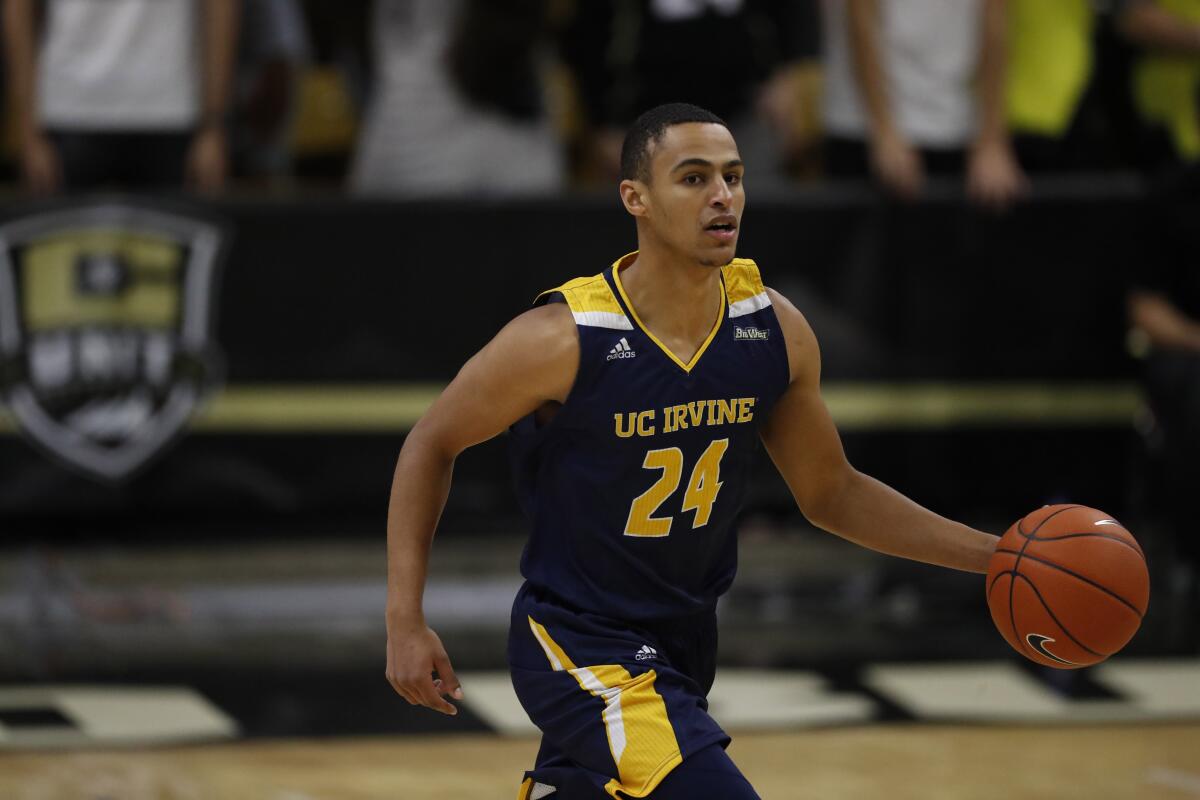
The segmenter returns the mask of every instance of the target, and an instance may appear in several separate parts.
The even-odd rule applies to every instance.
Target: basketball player
[[[820,356],[813,332],[789,300],[763,285],[755,262],[734,257],[744,204],[743,166],[734,140],[722,119],[693,105],[671,104],[652,109],[635,122],[624,141],[620,197],[637,226],[639,248],[596,276],[577,278],[541,295],[533,308],[512,321],[466,365],[409,434],[398,459],[388,512],[387,678],[406,700],[452,715],[463,692],[439,638],[424,622],[422,598],[431,539],[448,493],[455,456],[466,448],[509,429],[519,492],[533,529],[520,566],[526,580],[513,606],[508,655],[514,687],[523,707],[544,734],[537,761],[520,786],[519,800],[593,798],[757,798],[724,750],[730,739],[707,712],[706,696],[715,673],[717,599],[733,581],[736,564],[735,522],[758,443],[762,441],[808,519],[826,530],[882,552],[983,574],[997,538],[939,517],[850,466],[819,391]]]

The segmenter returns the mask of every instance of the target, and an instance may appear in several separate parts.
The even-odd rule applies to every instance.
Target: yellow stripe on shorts
[[[517,800],[529,800],[533,785],[533,781],[530,777],[523,780],[518,792]]]
[[[569,672],[584,690],[605,701],[602,714],[611,753],[619,775],[605,786],[606,792],[615,798],[618,790],[630,798],[646,797],[683,758],[666,710],[665,702],[655,689],[656,673],[653,669],[634,678],[621,665],[576,666],[543,626],[528,616],[531,630],[544,651],[553,670]]]

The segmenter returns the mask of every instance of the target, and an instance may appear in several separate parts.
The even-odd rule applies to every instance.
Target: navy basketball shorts
[[[687,759],[710,748],[725,758],[723,749],[731,740],[708,713],[707,693],[715,676],[716,622],[714,613],[652,626],[624,623],[565,606],[562,602],[525,584],[514,602],[507,654],[514,688],[523,708],[544,735],[534,768],[525,774],[518,800],[548,796],[554,800],[581,798],[645,798]]]

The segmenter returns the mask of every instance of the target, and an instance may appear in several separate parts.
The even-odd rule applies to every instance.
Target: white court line
[[[876,706],[869,698],[859,695],[829,692],[826,682],[817,674],[795,671],[773,671],[728,669],[720,671],[710,696],[710,712],[722,727],[744,731],[867,722],[875,716]],[[517,698],[507,674],[498,672],[459,673],[465,696],[463,703],[500,734],[515,736],[537,735],[537,729],[529,720]]]
[[[1163,786],[1183,791],[1195,796],[1200,796],[1200,774],[1193,773],[1161,766],[1150,767],[1146,774],[1145,782],[1149,784]]]
[[[236,722],[194,690],[183,687],[64,686],[34,686],[0,688],[0,709],[43,708],[55,710],[72,722],[73,728],[29,728],[9,726],[0,729],[0,749],[15,748],[99,745],[145,745],[228,739],[239,735]]]
[[[1200,659],[1159,659],[1149,660],[1137,659],[1101,664],[1092,672],[1096,681],[1127,697],[1149,716],[1168,718],[1200,716]]]

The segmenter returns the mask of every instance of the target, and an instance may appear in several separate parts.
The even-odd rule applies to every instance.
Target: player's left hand
[[[436,633],[422,622],[393,624],[389,622],[388,629],[386,677],[395,690],[411,704],[424,706],[451,716],[457,715],[457,708],[446,700],[444,694],[461,701],[463,692],[444,647]],[[432,674],[435,670],[439,678],[434,679]]]
[[[185,166],[185,175],[188,186],[202,192],[215,192],[224,188],[228,167],[228,157],[226,135],[219,125],[213,124],[200,128],[195,135],[189,149]]]
[[[994,211],[1003,211],[1028,190],[1028,180],[1007,143],[995,142],[980,142],[971,151],[967,167],[967,194],[975,202]]]

